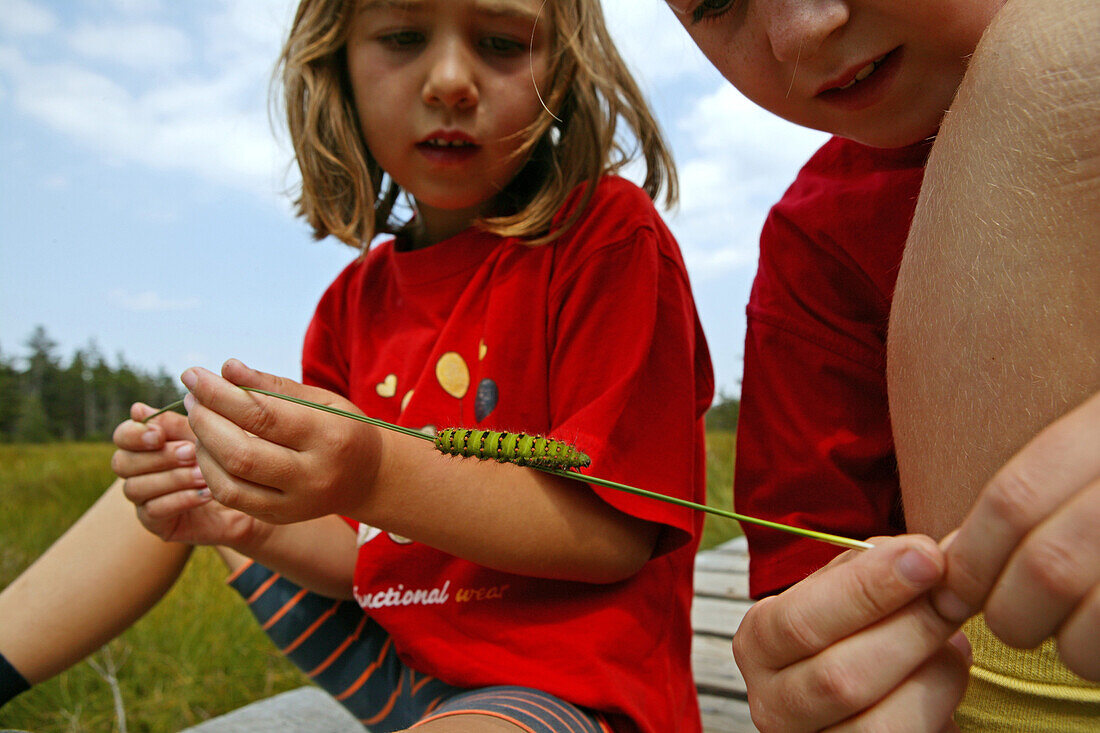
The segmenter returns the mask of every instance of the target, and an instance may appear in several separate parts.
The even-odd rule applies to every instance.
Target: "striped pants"
[[[229,585],[238,591],[279,650],[345,707],[372,732],[400,730],[421,722],[451,715],[475,712],[503,719],[530,733],[610,733],[610,729],[600,715],[580,708],[544,692],[528,688],[502,686],[471,690],[456,687],[407,667],[396,654],[390,636],[353,601],[334,600],[308,591],[256,563],[247,563],[229,577]]]

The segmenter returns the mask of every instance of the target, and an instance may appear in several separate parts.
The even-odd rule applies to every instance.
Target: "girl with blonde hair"
[[[196,367],[184,372],[189,418],[167,413],[143,425],[152,408],[139,404],[116,432],[115,470],[124,480],[30,571],[55,592],[48,604],[21,578],[0,599],[5,620],[55,604],[67,585],[66,562],[87,555],[87,541],[106,539],[89,528],[115,525],[107,544],[142,543],[149,582],[110,593],[126,618],[138,616],[175,579],[190,544],[220,545],[237,587],[278,647],[373,730],[691,731],[701,728],[690,666],[692,571],[702,520],[690,511],[509,464],[442,456],[421,440],[239,389],[251,386],[355,411],[428,433],[451,426],[536,433],[570,441],[591,457],[590,473],[698,502],[706,495],[702,417],[714,392],[711,365],[679,249],[651,202],[662,189],[669,204],[677,196],[674,167],[642,97],[610,41],[596,0],[303,0],[280,60],[287,113],[302,181],[297,208],[319,239],[330,235],[363,250],[324,293],[305,338],[302,385],[227,361],[220,376]],[[49,677],[118,632],[117,627],[93,619],[65,655],[32,654],[5,623],[0,649],[28,681]],[[647,168],[642,189],[614,174],[639,155]],[[125,514],[124,492],[149,534]],[[92,592],[102,594],[112,581],[100,577]]]

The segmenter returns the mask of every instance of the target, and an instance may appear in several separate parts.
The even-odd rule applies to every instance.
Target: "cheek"
[[[530,126],[543,114],[548,114],[540,100],[540,93],[544,100],[549,94],[549,88],[539,85],[537,92],[532,78],[528,74],[522,82],[498,85],[496,93],[492,95],[494,99],[498,100],[493,125],[499,140],[511,146],[517,146],[522,143],[513,139],[514,135]]]

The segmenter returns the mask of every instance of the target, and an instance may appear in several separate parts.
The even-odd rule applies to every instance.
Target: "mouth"
[[[892,58],[898,49],[894,49],[887,53],[866,63],[857,69],[846,73],[837,79],[827,83],[819,90],[818,94],[829,92],[841,92],[849,90],[864,82],[875,74],[875,72]]]
[[[842,85],[837,89],[844,90],[851,88],[871,75],[885,59],[885,55],[869,63],[858,71],[853,79],[846,84]]]
[[[842,75],[825,84],[817,93],[817,99],[829,106],[848,113],[857,112],[866,109],[886,100],[894,89],[903,65],[904,47],[900,46],[881,56],[862,63],[858,68],[850,69]]]
[[[470,136],[465,133],[457,131],[435,131],[426,136],[415,144],[416,149],[429,161],[434,165],[449,166],[462,165],[475,158],[481,146]]]
[[[463,139],[448,139],[440,137],[432,137],[417,143],[418,146],[443,149],[476,147],[475,143],[469,140]]]

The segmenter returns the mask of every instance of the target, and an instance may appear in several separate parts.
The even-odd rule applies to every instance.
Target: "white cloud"
[[[76,29],[55,29],[52,39],[59,50],[40,62],[31,43],[0,48],[0,87],[6,90],[5,104],[101,154],[104,161],[133,161],[154,169],[185,171],[217,184],[248,191],[273,201],[285,187],[287,152],[274,139],[266,104],[271,70],[279,50],[288,3],[254,5],[254,14],[248,16],[239,4],[231,2],[199,24],[203,32],[184,31],[147,19],[135,21],[131,15],[155,13],[156,7],[140,3],[137,12],[126,2],[126,14],[77,25]],[[198,61],[213,58],[208,71]]]
[[[0,31],[16,35],[41,35],[51,32],[57,26],[57,19],[51,12],[27,0],[5,0],[3,12],[0,12]]]
[[[179,29],[151,22],[93,25],[83,24],[68,34],[68,42],[77,53],[88,59],[116,64],[144,73],[154,70],[165,70],[185,65],[191,60],[192,52],[190,39]]]
[[[133,293],[122,289],[113,289],[108,294],[108,299],[113,305],[126,311],[137,312],[156,312],[190,310],[198,307],[200,303],[197,298],[167,298],[154,291],[146,291]]]
[[[618,49],[647,91],[653,93],[668,82],[709,74],[711,67],[689,38],[664,2],[660,0],[604,0],[603,5],[608,26]]]
[[[686,110],[678,121],[675,137],[681,143],[678,151],[682,189],[680,210],[673,221],[675,230],[684,241],[685,256],[697,280],[718,278],[754,262],[757,256],[759,231],[770,206],[779,199],[807,158],[827,139],[827,135],[792,125],[755,106],[729,85],[724,83]]]

